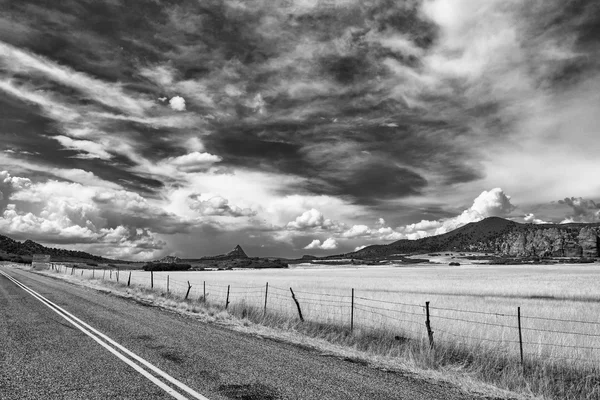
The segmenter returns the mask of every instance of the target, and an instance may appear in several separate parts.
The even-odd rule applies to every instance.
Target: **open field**
[[[242,303],[264,308],[265,286],[268,281],[267,310],[295,317],[298,313],[288,288],[293,288],[305,318],[314,321],[350,325],[351,319],[352,287],[355,291],[354,324],[355,329],[374,328],[394,331],[400,336],[410,338],[426,336],[424,304],[430,302],[430,317],[436,340],[457,341],[485,346],[497,351],[519,355],[517,307],[521,307],[521,318],[525,357],[555,358],[567,362],[598,364],[600,356],[600,264],[578,265],[506,266],[466,265],[458,267],[424,265],[398,268],[303,267],[288,270],[185,272],[154,273],[154,287],[166,291],[168,274],[170,292],[185,294],[188,280],[191,284],[190,297],[197,298],[204,296],[205,281],[207,301],[225,303],[228,285],[230,285],[230,305]],[[150,285],[150,273],[142,271],[132,271],[132,284]],[[122,280],[127,272],[121,272]]]
[[[437,353],[445,353],[442,361],[462,365],[477,364],[483,375],[495,370],[510,369],[499,382],[496,378],[490,380],[512,390],[522,386],[536,393],[552,393],[547,398],[600,398],[598,386],[600,374],[600,264],[495,266],[471,264],[457,267],[427,264],[401,267],[304,266],[283,270],[250,270],[154,273],[154,291],[167,292],[167,276],[170,295],[184,297],[190,284],[189,299],[224,307],[229,285],[229,310],[234,314],[262,313],[265,302],[266,282],[269,286],[267,297],[267,315],[281,317],[280,321],[298,321],[298,312],[289,289],[293,288],[306,322],[336,327],[337,332],[349,332],[352,316],[352,289],[354,289],[354,337],[380,337],[376,340],[368,339],[364,348],[385,347],[388,356],[407,356],[400,348],[380,345],[387,340],[417,344],[421,349],[428,348],[428,337],[425,325],[425,302],[430,301],[430,319]],[[517,381],[520,368],[520,344],[517,313],[517,307],[521,308],[521,332],[525,369],[541,376],[526,384]],[[131,271],[131,286],[150,288],[150,272]],[[116,272],[97,270],[94,277],[116,280]],[[127,283],[130,271],[120,271],[120,283]],[[83,270],[85,278],[93,273],[89,270]],[[573,377],[569,371],[579,371]],[[354,342],[353,346],[361,347],[360,343]],[[421,357],[411,353],[408,357]]]

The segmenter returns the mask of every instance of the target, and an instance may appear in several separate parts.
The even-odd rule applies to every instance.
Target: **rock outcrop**
[[[594,258],[600,256],[598,242],[598,237],[600,233],[600,227],[566,227],[564,228],[552,228],[546,229],[526,228],[520,231],[512,232],[492,240],[482,241],[469,246],[469,250],[491,251],[502,254],[525,257],[531,256],[548,257],[579,257]]]
[[[228,253],[214,256],[207,256],[199,259],[204,261],[211,260],[226,260],[245,259],[249,258],[240,245],[236,245],[234,249],[229,252]]]
[[[370,246],[357,252],[346,255],[361,258],[373,258],[395,254],[423,252],[454,251],[470,251],[485,252],[518,257],[567,257],[596,258],[600,257],[600,223],[590,224],[577,223],[567,224],[544,224],[540,225],[515,223],[511,221],[493,217],[476,223],[471,223],[446,234],[414,240],[401,240],[388,245]]]
[[[236,245],[236,247],[231,251],[225,254],[226,257],[235,258],[248,258],[248,257],[240,245]]]

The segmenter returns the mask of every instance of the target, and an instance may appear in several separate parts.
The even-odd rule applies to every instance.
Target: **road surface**
[[[321,355],[315,351],[238,332],[90,289],[5,266],[0,266],[0,400],[20,399],[208,399],[212,400],[347,399],[467,400],[476,399],[447,384],[434,384],[397,373],[389,373],[348,361]]]

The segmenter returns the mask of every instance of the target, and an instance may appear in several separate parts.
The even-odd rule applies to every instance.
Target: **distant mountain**
[[[245,252],[239,244],[237,245],[236,245],[234,249],[229,252],[228,253],[214,256],[208,256],[200,258],[200,260],[226,260],[241,259],[245,259],[249,258]]]
[[[346,255],[357,258],[375,258],[398,254],[450,251],[470,251],[487,252],[511,256],[526,257],[530,256],[577,257],[595,258],[600,256],[600,223],[586,224],[582,223],[560,224],[523,224],[496,217],[490,217],[478,222],[468,224],[445,234],[414,240],[400,240],[388,245],[374,245]]]
[[[50,248],[29,240],[22,242],[14,240],[6,236],[0,235],[0,253],[11,256],[20,256],[26,259],[30,259],[35,254],[46,254],[51,256],[53,261],[87,260],[102,261],[112,261],[99,256],[96,256],[85,252],[68,250],[57,248]]]

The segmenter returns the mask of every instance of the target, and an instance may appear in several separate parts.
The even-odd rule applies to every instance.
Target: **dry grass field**
[[[427,264],[396,267],[318,266],[302,265],[286,270],[250,270],[154,273],[154,290],[166,294],[168,276],[169,296],[184,297],[191,284],[187,300],[224,308],[229,293],[229,312],[267,324],[287,327],[389,357],[407,357],[419,364],[434,368],[451,366],[471,371],[476,376],[508,389],[540,394],[549,398],[600,399],[600,264],[498,266],[471,264],[455,267]],[[148,289],[151,283],[149,271],[131,271],[131,285]],[[425,322],[425,302],[430,302],[430,319],[435,349],[431,352]],[[306,323],[300,324],[296,305],[289,289],[293,289]],[[95,271],[95,278],[116,279],[115,272]],[[130,271],[120,271],[120,283],[126,283]],[[521,341],[519,336],[517,308],[521,311]],[[267,314],[263,315],[267,282]],[[524,364],[520,364],[520,343],[522,343]],[[84,276],[91,275],[91,271],[85,269]],[[352,289],[354,289],[354,305],[352,309]],[[354,330],[349,338],[351,322]]]

